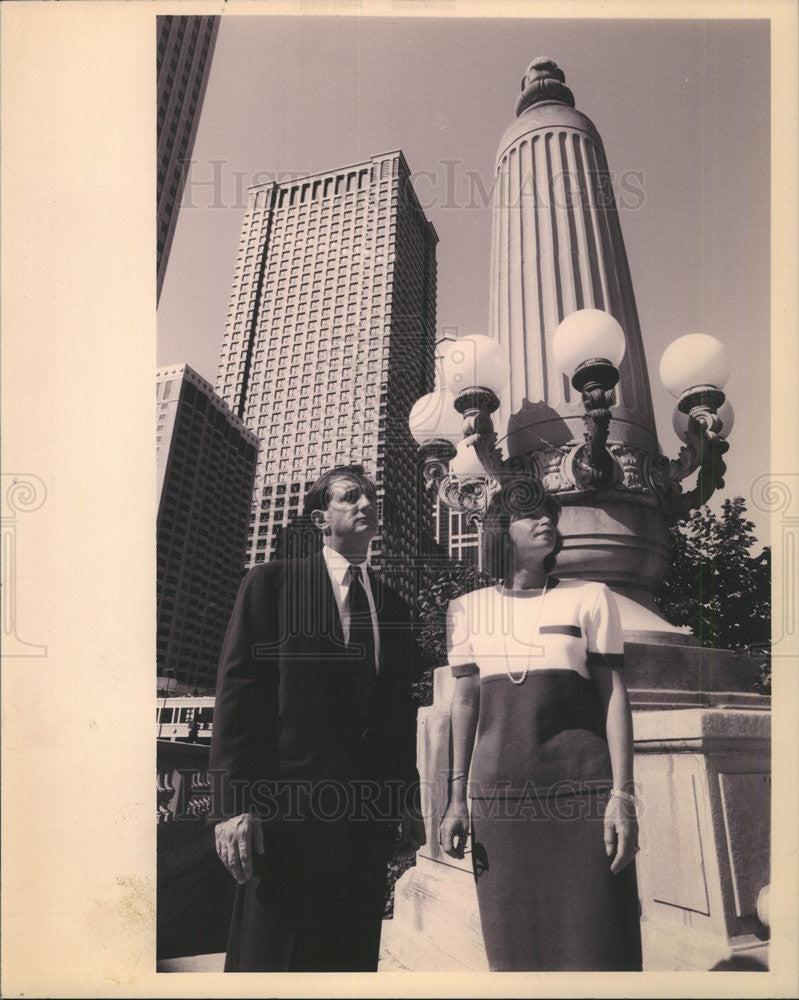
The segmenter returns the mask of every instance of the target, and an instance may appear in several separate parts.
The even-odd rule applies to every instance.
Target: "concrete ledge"
[[[748,741],[769,741],[771,732],[771,714],[765,710],[737,708],[689,708],[674,710],[648,711],[635,714],[633,721],[636,751],[646,751],[646,743],[689,743],[700,744],[706,741],[734,740],[736,749],[743,749]]]
[[[677,689],[665,689],[657,690],[628,687],[628,694],[633,712],[661,711],[690,708],[716,709],[729,708],[753,710],[768,712],[771,707],[769,698],[755,693],[743,692],[704,692],[699,696],[694,692]]]
[[[723,938],[710,936],[699,933],[693,928],[646,920],[642,924],[642,936],[644,947],[644,971],[698,972],[709,971],[768,971],[769,944],[750,935],[726,942]]]

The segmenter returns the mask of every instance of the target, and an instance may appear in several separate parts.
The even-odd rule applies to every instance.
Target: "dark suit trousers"
[[[373,822],[285,822],[271,827],[265,835],[265,854],[255,862],[260,873],[245,886],[238,886],[231,925],[225,971],[348,971],[376,971],[387,877],[387,863],[393,849],[395,825]]]

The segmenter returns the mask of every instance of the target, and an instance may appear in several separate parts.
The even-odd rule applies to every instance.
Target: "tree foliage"
[[[431,705],[433,685],[432,676],[434,668],[445,663],[447,658],[446,639],[446,616],[449,602],[460,595],[489,584],[492,579],[474,566],[464,564],[451,567],[441,572],[431,584],[420,591],[417,598],[417,623],[416,636],[418,644],[424,654],[426,666],[418,681],[413,685],[413,696],[419,706]]]
[[[764,664],[760,671],[759,690],[770,691],[770,667],[768,663],[771,609],[770,548],[765,547],[756,555],[754,525],[747,517],[744,497],[724,500],[720,517],[705,507],[693,512],[685,524],[672,529],[675,555],[657,599],[665,618],[674,625],[688,626],[703,646],[735,650],[763,656]]]

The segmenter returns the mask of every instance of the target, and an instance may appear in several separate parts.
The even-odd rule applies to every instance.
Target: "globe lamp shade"
[[[626,345],[624,333],[618,321],[609,313],[595,309],[584,309],[573,312],[560,323],[555,333],[552,343],[553,354],[556,362],[563,372],[570,377],[580,366],[589,361],[600,360],[608,362],[617,369],[625,355]]]
[[[447,345],[442,359],[445,385],[456,396],[464,390],[479,388],[487,389],[499,396],[506,387],[509,376],[509,363],[506,353],[498,342],[484,335],[475,334],[463,337]]]
[[[718,390],[723,389],[729,377],[730,371],[730,363],[724,345],[714,337],[699,333],[694,333],[678,338],[666,350],[661,359],[659,372],[661,381],[669,393],[678,399],[690,390],[700,387],[710,386]]]
[[[455,445],[463,438],[462,419],[454,408],[455,397],[448,389],[441,389],[428,394],[417,400],[410,412],[408,421],[411,434],[420,446],[434,440],[445,440]]]

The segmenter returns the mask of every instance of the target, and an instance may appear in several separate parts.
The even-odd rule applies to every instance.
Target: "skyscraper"
[[[383,528],[372,545],[373,561],[386,569],[417,553],[420,526],[430,526],[417,493],[416,448],[406,425],[412,402],[432,388],[434,363],[437,234],[418,203],[403,153],[394,150],[358,164],[281,183],[274,182],[250,188],[217,378],[217,391],[262,440],[251,521],[249,551],[250,565],[273,557],[281,528],[298,514],[304,492],[323,470],[337,464],[360,461],[377,482]],[[408,579],[394,578],[401,590],[409,586]]]
[[[157,16],[157,295],[160,295],[177,219],[177,208],[182,197],[220,21],[218,16],[169,16]]]
[[[157,674],[173,676],[179,686],[202,689],[213,686],[221,647],[245,564],[247,527],[258,452],[258,439],[216,394],[208,382],[185,364],[161,369],[157,372],[157,463],[158,485],[157,556]]]

